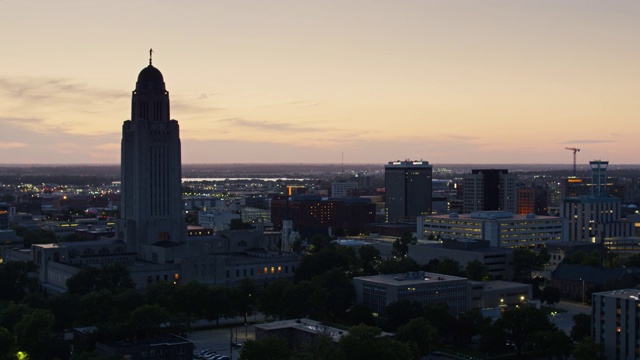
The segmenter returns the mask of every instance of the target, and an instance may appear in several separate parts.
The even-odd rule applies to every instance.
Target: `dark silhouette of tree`
[[[170,331],[170,329],[161,325],[168,323],[170,319],[170,316],[166,309],[156,304],[146,304],[139,307],[132,312],[128,323],[128,327],[135,335],[139,339],[153,338],[158,335],[166,333]]]
[[[531,341],[534,332],[554,330],[554,326],[549,321],[547,317],[541,310],[528,306],[523,306],[510,309],[504,312],[502,317],[495,322],[504,329],[507,337],[516,347],[519,356],[521,356],[524,348],[528,341]]]
[[[317,253],[325,249],[331,249],[336,247],[332,242],[333,241],[329,236],[322,234],[316,234],[310,239],[309,253]]]
[[[409,232],[405,232],[402,236],[394,241],[392,245],[392,255],[398,258],[403,258],[407,256],[408,252],[408,245],[417,240]]]
[[[550,359],[554,356],[559,359],[563,359],[569,356],[573,347],[571,339],[565,334],[565,332],[556,328],[556,329],[547,330],[535,332],[532,337],[533,349],[542,350],[546,356]]]
[[[333,269],[319,276],[313,278],[312,282],[316,283],[326,291],[327,299],[325,303],[325,311],[329,316],[343,318],[346,314],[346,312],[354,302],[356,295],[352,280],[345,272],[340,269]]]
[[[17,344],[16,337],[10,332],[6,328],[0,327],[0,360],[16,360]]]
[[[258,310],[262,312],[265,316],[282,319],[284,314],[283,302],[283,298],[286,291],[294,285],[291,282],[283,279],[280,279],[267,285],[267,287],[261,292],[260,296],[257,300],[257,304]]]
[[[35,263],[23,261],[8,261],[0,264],[0,290],[0,300],[12,300],[17,301],[22,300],[27,293],[34,292],[37,287],[37,279],[33,275],[37,269]]]
[[[358,250],[358,256],[362,264],[362,275],[366,276],[371,275],[377,274],[376,267],[377,264],[381,259],[380,251],[374,247],[370,245],[363,245]]]
[[[438,330],[423,317],[418,317],[413,319],[406,324],[398,328],[396,335],[397,339],[403,342],[413,342],[418,350],[418,353],[414,355],[419,358],[423,355],[430,353],[440,345],[440,338]]]
[[[572,318],[574,322],[574,324],[571,330],[571,336],[570,334],[571,339],[575,342],[580,342],[585,338],[591,336],[591,316],[588,314],[577,313],[579,314],[574,314]]]
[[[311,280],[313,277],[321,275],[326,272],[338,268],[351,274],[358,268],[358,260],[354,250],[352,248],[342,247],[335,249],[325,249],[316,254],[304,256],[295,274],[295,281],[298,282],[306,280]]]
[[[231,296],[232,297],[235,311],[239,316],[244,316],[244,323],[247,323],[248,316],[252,314],[255,309],[256,300],[259,296],[257,288],[252,280],[244,277],[236,288],[232,289]]]
[[[335,346],[333,340],[329,334],[322,334],[299,347],[300,349],[294,356],[295,359],[304,360],[347,360],[339,347]]]
[[[348,322],[353,325],[364,324],[370,326],[374,326],[376,323],[376,319],[373,317],[371,309],[365,305],[361,304],[354,304],[348,311],[347,318]]]
[[[54,322],[54,316],[50,311],[42,309],[36,309],[25,315],[22,318],[16,325],[14,331],[16,335],[19,348],[27,353],[31,359],[52,359],[51,353],[48,347],[53,339],[52,329]]]
[[[486,281],[490,280],[490,276],[489,271],[486,265],[482,262],[478,260],[473,260],[468,262],[465,268],[466,277],[470,280],[481,281]]]
[[[283,314],[285,318],[298,318],[305,317],[323,319],[327,316],[326,309],[326,303],[328,299],[328,292],[317,283],[312,281],[304,281],[286,289],[283,298]]]
[[[292,354],[285,341],[276,337],[268,337],[260,340],[250,340],[246,341],[240,353],[239,358],[241,360],[288,360],[291,358]]]
[[[395,332],[399,327],[405,325],[415,318],[420,317],[425,312],[422,304],[418,302],[398,301],[388,305],[385,309],[384,314],[384,318],[386,319],[384,329],[387,331]]]
[[[92,291],[106,290],[114,292],[134,288],[135,285],[126,266],[122,264],[108,264],[99,268],[89,267],[79,271],[68,279],[66,283],[67,288],[70,293],[83,295]]]
[[[508,350],[507,344],[507,337],[505,332],[503,328],[496,324],[490,324],[483,329],[480,337],[478,346],[480,351],[487,353],[491,357],[498,354],[502,353]]]
[[[545,302],[549,305],[557,304],[560,300],[560,291],[558,288],[550,286],[546,286],[543,290],[541,296],[541,301]]]
[[[528,249],[518,248],[513,250],[513,258],[514,276],[516,280],[523,281],[531,279],[531,272],[536,268],[538,263],[536,253]]]
[[[231,219],[230,222],[229,226],[229,230],[235,230],[252,229],[253,227],[251,223],[246,223],[244,222],[240,219]]]
[[[440,274],[443,274],[455,276],[464,276],[461,266],[459,262],[450,258],[446,257],[440,261],[438,265],[436,272]]]
[[[378,263],[377,269],[378,273],[383,274],[393,274],[409,272],[418,271],[420,268],[416,261],[409,257],[404,257],[402,258],[390,259],[384,260]]]
[[[348,335],[343,336],[339,341],[339,345],[344,354],[347,359],[352,360],[387,359],[396,360],[417,359],[408,345],[386,336],[381,336],[381,329],[364,325],[358,325],[351,328]]]
[[[604,343],[596,344],[590,336],[587,336],[580,341],[574,346],[573,353],[573,358],[576,360],[604,360],[607,358],[604,354]]]
[[[456,318],[454,332],[454,337],[453,341],[456,346],[463,347],[467,346],[471,343],[472,337],[480,333],[485,327],[489,325],[491,321],[489,318],[485,318],[479,310],[471,310],[461,314]]]

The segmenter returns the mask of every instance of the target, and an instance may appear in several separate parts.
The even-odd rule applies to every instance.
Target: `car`
[[[232,341],[231,343],[232,347],[236,348],[240,348],[242,347],[242,343],[241,343],[237,341]]]

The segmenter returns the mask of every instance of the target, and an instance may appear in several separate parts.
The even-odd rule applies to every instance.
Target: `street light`
[[[557,311],[552,311],[551,314],[553,321],[554,325],[555,323],[555,318],[557,314]]]
[[[582,282],[582,303],[585,304],[585,280],[584,278],[580,278],[580,279]]]

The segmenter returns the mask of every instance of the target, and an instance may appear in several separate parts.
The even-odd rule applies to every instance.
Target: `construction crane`
[[[565,147],[566,150],[570,150],[573,151],[573,176],[576,177],[576,153],[580,151],[581,150],[577,148],[573,148]]]

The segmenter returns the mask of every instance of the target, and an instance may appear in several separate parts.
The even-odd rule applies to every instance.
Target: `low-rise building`
[[[491,246],[513,248],[532,248],[543,247],[552,243],[567,240],[567,220],[562,218],[547,216],[540,216],[532,214],[522,215],[516,215],[508,211],[476,211],[469,214],[461,214],[453,213],[446,215],[423,216],[418,220],[417,231],[418,240],[435,238],[440,239],[475,240],[488,240]]]
[[[335,344],[344,336],[349,335],[347,331],[322,324],[321,322],[309,319],[298,319],[296,320],[287,320],[258,324],[254,325],[255,331],[256,342],[268,337],[276,337],[285,341],[290,348],[298,349],[302,346],[314,343],[320,336],[328,336]]]
[[[456,314],[467,311],[469,306],[468,295],[468,283],[466,278],[420,271],[403,274],[396,274],[355,277],[353,281],[356,293],[356,301],[369,307],[374,313],[383,314],[386,307],[392,303],[400,301],[419,302],[425,304],[445,303],[452,313]]]

